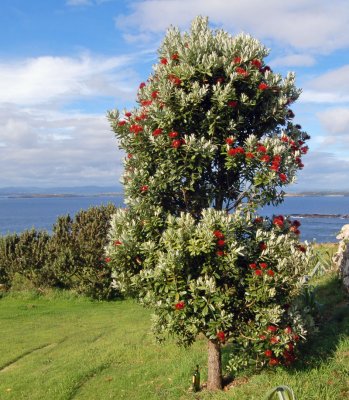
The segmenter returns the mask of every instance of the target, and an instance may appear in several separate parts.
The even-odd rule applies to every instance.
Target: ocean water
[[[107,196],[103,197],[91,196],[82,196],[80,197],[42,198],[12,198],[0,197],[0,234],[6,234],[15,232],[19,233],[26,229],[34,228],[47,230],[50,233],[53,224],[58,216],[68,214],[74,216],[79,210],[98,205],[112,203],[118,206],[123,206],[123,196]],[[349,215],[349,197],[343,196],[309,196],[304,197],[286,197],[284,202],[277,207],[266,206],[260,212],[261,215],[271,216],[274,214],[290,215],[293,219],[297,219],[303,224],[300,228],[301,232],[301,240],[306,240],[311,241],[314,239],[318,242],[337,242],[336,236],[344,224],[349,224],[349,218],[337,217],[305,217],[301,214],[340,215]]]
[[[93,206],[105,205],[111,203],[122,207],[123,201],[123,196],[107,196],[103,197],[91,196],[78,196],[80,197],[22,198],[12,198],[0,197],[0,235],[11,233],[19,233],[27,229],[35,228],[36,229],[42,229],[51,232],[54,223],[58,216],[68,214],[72,217],[78,212]]]

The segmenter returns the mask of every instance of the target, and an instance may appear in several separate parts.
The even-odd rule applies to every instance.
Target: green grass
[[[349,398],[349,306],[335,274],[329,274],[316,280],[317,299],[323,304],[320,331],[316,339],[312,340],[304,350],[306,360],[289,369],[276,368],[272,371],[247,376],[241,375],[235,379],[235,385],[225,392],[217,393],[201,392],[194,394],[188,392],[192,373],[196,363],[201,366],[202,380],[206,380],[206,341],[200,338],[191,349],[179,349],[172,340],[162,345],[156,344],[150,332],[150,312],[131,301],[107,302],[95,302],[64,293],[41,296],[29,293],[7,295],[0,300],[0,399],[27,400],[49,399],[56,400],[84,399],[88,400],[125,399],[129,400],[176,399],[212,399],[261,400],[271,388],[278,385],[287,385],[293,388],[298,400],[337,400]]]

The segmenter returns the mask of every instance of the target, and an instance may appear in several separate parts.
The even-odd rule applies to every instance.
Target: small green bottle
[[[193,392],[198,392],[200,389],[200,378],[199,365],[197,365],[192,377],[192,386]]]

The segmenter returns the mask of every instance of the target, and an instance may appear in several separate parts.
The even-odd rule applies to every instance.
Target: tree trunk
[[[221,355],[221,351],[220,344],[212,340],[208,340],[208,373],[207,390],[222,390],[222,376]]]

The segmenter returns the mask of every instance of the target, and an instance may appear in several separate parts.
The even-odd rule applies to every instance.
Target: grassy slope
[[[0,302],[0,325],[1,329],[0,356],[0,399],[51,399],[55,400],[84,399],[88,400],[125,399],[129,400],[176,399],[217,399],[260,400],[275,385],[288,384],[296,391],[297,399],[336,400],[349,398],[349,309],[337,280],[332,274],[317,280],[318,297],[325,303],[320,333],[306,348],[306,361],[289,370],[277,369],[248,377],[248,382],[232,388],[227,392],[213,394],[202,392],[195,394],[188,393],[192,370],[197,363],[201,365],[205,375],[206,345],[204,340],[199,340],[190,350],[180,349],[171,341],[163,345],[155,344],[150,333],[150,313],[130,301],[112,303],[102,302],[92,302],[86,299],[66,296],[38,297],[26,295],[4,297]],[[236,381],[245,382],[240,376]]]

